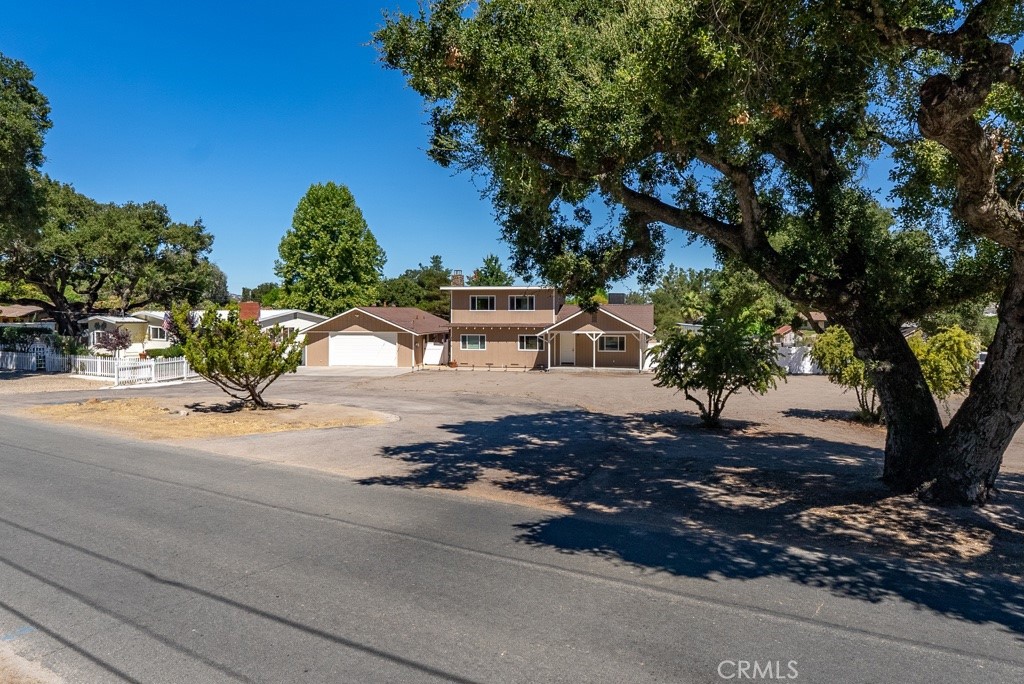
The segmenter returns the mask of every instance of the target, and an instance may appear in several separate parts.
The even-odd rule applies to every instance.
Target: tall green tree
[[[480,286],[484,285],[493,286],[511,286],[514,282],[514,277],[504,269],[499,257],[493,254],[489,254],[483,259],[483,264],[472,273],[468,280],[468,285]]]
[[[48,100],[33,84],[34,74],[27,66],[0,53],[0,243],[7,242],[36,228],[40,220],[40,201],[34,180],[43,161],[44,136],[51,126]]]
[[[848,330],[857,355],[868,364],[887,418],[884,480],[897,491],[918,491],[940,501],[982,502],[992,490],[1005,448],[1024,420],[1024,218],[1019,207],[1024,175],[1024,69],[1013,45],[1024,36],[1024,15],[1015,1],[981,0],[951,4],[937,0],[856,0],[840,3],[667,0],[621,3],[587,0],[485,1],[437,0],[414,15],[391,14],[376,36],[385,65],[402,71],[432,107],[431,156],[441,164],[488,174],[496,211],[515,253],[514,268],[586,292],[636,271],[642,284],[654,282],[667,228],[680,229],[743,262],[800,309],[819,309]],[[917,361],[898,328],[901,323],[993,291],[1001,291],[1000,320],[985,368],[947,429]],[[897,159],[893,177],[900,205],[894,216],[881,210],[861,171],[866,162]],[[611,221],[596,221],[590,209],[600,201],[614,208]]]
[[[279,303],[283,306],[308,310],[322,315],[333,316],[352,307],[372,304],[378,299],[378,289],[386,257],[369,228],[349,188],[329,182],[311,186],[299,202],[293,216],[292,225],[281,240],[279,247],[280,259],[275,262],[275,273],[281,279],[284,295]]]
[[[151,305],[169,306],[176,301],[198,303],[210,284],[212,272],[207,258],[213,239],[200,222],[185,224],[172,221],[165,207],[154,202],[142,204],[101,204],[76,192],[72,186],[42,178],[39,191],[45,193],[44,222],[27,236],[0,244],[0,276],[29,290],[14,301],[39,306],[53,317],[62,336],[79,334],[78,319],[91,314],[115,312],[120,314]]]

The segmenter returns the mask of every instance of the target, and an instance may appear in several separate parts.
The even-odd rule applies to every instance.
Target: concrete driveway
[[[301,377],[315,376],[320,377],[344,377],[365,378],[394,377],[413,372],[413,369],[405,368],[362,366],[301,366],[294,376]]]

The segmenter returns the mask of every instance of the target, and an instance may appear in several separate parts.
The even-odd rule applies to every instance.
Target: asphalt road
[[[296,682],[707,682],[788,679],[803,682],[1024,682],[1024,633],[1019,589],[993,581],[971,596],[956,582],[943,583],[940,570],[915,570],[802,555],[777,573],[686,573],[700,558],[683,558],[694,546],[678,535],[542,514],[529,509],[425,492],[358,484],[310,471],[119,439],[0,416],[0,638],[25,657],[36,658],[70,682]],[[927,602],[849,591],[866,582],[918,581],[929,576]],[[978,602],[1001,603],[989,620]],[[763,549],[775,564],[785,549]],[[798,565],[820,568],[801,580]]]

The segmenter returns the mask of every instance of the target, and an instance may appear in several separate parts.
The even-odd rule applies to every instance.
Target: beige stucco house
[[[355,307],[306,330],[306,366],[368,366],[412,368],[448,362],[445,354],[448,331],[448,321],[416,308],[408,307]]]
[[[450,360],[460,367],[514,369],[547,368],[566,366],[597,368],[644,368],[648,349],[654,334],[653,306],[647,305],[606,304],[591,312],[566,303],[563,295],[554,287],[518,286],[502,287],[457,285],[443,288],[451,294],[451,321]]]

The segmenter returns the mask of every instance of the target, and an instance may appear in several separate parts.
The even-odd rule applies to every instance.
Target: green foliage
[[[173,310],[176,328],[184,332],[184,355],[195,372],[216,385],[246,407],[264,409],[272,406],[262,398],[262,393],[282,374],[296,371],[302,359],[302,345],[297,343],[298,331],[276,326],[264,332],[254,320],[240,320],[237,308],[230,310],[227,318],[220,318],[215,307],[208,307],[194,328],[188,307],[180,306]]]
[[[680,323],[693,323],[699,321],[710,308],[715,307],[729,316],[737,316],[746,311],[775,327],[789,322],[795,314],[793,305],[771,288],[752,271],[734,260],[727,260],[723,269],[684,270],[672,265],[662,274],[651,294],[651,302],[654,306],[655,323],[659,336],[667,334]]]
[[[184,347],[179,344],[174,344],[169,347],[161,349],[150,349],[146,350],[146,355],[150,358],[179,358],[185,356]]]
[[[44,136],[51,125],[47,98],[33,85],[34,73],[23,63],[0,54],[0,244],[19,239],[30,232],[38,223],[41,200],[33,181],[44,160],[43,153]]]
[[[80,339],[76,337],[51,334],[42,339],[48,343],[52,349],[61,354],[71,356],[86,355],[90,352],[88,346]]]
[[[279,303],[283,297],[283,292],[277,283],[267,282],[259,285],[255,288],[242,288],[242,292],[241,297],[243,301],[255,301],[259,303],[265,308],[279,308]]]
[[[707,427],[719,426],[721,414],[729,397],[742,388],[754,394],[763,394],[777,386],[778,379],[785,379],[785,370],[776,362],[777,352],[772,342],[772,327],[750,311],[728,316],[713,306],[705,314],[703,326],[699,332],[689,332],[674,328],[653,352],[656,363],[655,384],[660,387],[671,387],[683,392],[686,398],[698,407],[701,419]]]
[[[924,333],[930,336],[935,335],[946,329],[956,326],[964,330],[977,338],[983,348],[987,348],[993,341],[998,320],[996,316],[985,315],[985,309],[990,303],[990,297],[983,297],[963,302],[921,317],[919,322]]]
[[[952,394],[963,392],[970,386],[972,363],[976,358],[980,347],[976,337],[956,325],[925,338],[916,335],[909,340],[910,346],[921,365],[924,376],[932,393],[941,401],[945,403]]]
[[[78,332],[76,320],[93,313],[115,312],[121,313],[155,304],[169,306],[173,300],[196,303],[209,286],[214,271],[206,258],[214,240],[200,222],[185,224],[172,222],[165,207],[154,202],[142,204],[100,204],[78,193],[69,185],[43,179],[38,187],[46,196],[45,222],[36,229],[30,240],[0,243],[0,277],[33,289],[35,293],[17,300],[22,303],[39,305],[53,317],[61,334],[72,335]]]
[[[504,270],[501,261],[497,255],[489,254],[484,259],[483,265],[479,268],[475,270],[468,280],[468,285],[479,286],[511,286],[514,282],[513,276]]]
[[[208,275],[208,283],[201,296],[201,303],[224,306],[231,302],[231,296],[228,287],[226,274],[215,264],[209,262],[204,265]]]
[[[882,420],[882,408],[866,365],[854,354],[853,340],[842,326],[832,325],[824,332],[817,336],[811,349],[811,358],[832,382],[853,392],[857,396],[858,417],[867,422],[876,423]]]
[[[369,228],[349,188],[329,182],[312,185],[299,202],[293,216],[292,227],[286,232],[279,245],[280,259],[275,262],[275,273],[282,281],[283,296],[278,303],[282,306],[307,310],[323,315],[332,316],[354,307],[374,304],[378,297],[378,287],[386,257]]]
[[[16,351],[23,352],[28,350],[36,341],[50,336],[52,331],[47,328],[38,328],[23,326],[0,326],[0,350]]]
[[[430,155],[440,164],[487,174],[496,211],[514,251],[513,270],[533,273],[585,298],[607,283],[637,272],[642,287],[655,283],[665,239],[664,226],[679,228],[739,259],[803,309],[846,308],[850,290],[872,304],[870,315],[906,321],[1001,286],[1006,277],[1005,258],[982,239],[951,240],[947,227],[957,221],[948,197],[937,203],[928,183],[915,181],[914,169],[931,179],[934,162],[912,160],[893,174],[900,186],[916,184],[925,204],[946,220],[921,223],[883,208],[860,170],[881,155],[885,139],[897,160],[921,140],[905,130],[918,102],[921,74],[937,67],[912,58],[898,41],[881,42],[867,18],[857,22],[854,9],[788,0],[762,4],[672,0],[627,3],[586,0],[493,0],[481,3],[440,0],[411,15],[391,14],[376,37],[384,65],[401,71],[430,106],[433,132]],[[950,13],[963,19],[963,12],[931,0],[895,6],[885,3],[886,21],[948,30]],[[698,303],[676,300],[661,315],[691,319]],[[992,96],[1008,112],[1020,95],[999,87]]]
[[[439,255],[433,255],[428,266],[421,264],[415,269],[409,269],[397,278],[389,279],[381,283],[379,298],[379,303],[397,306],[419,308],[447,320],[450,316],[450,297],[441,287],[451,285],[451,270],[445,267]]]

